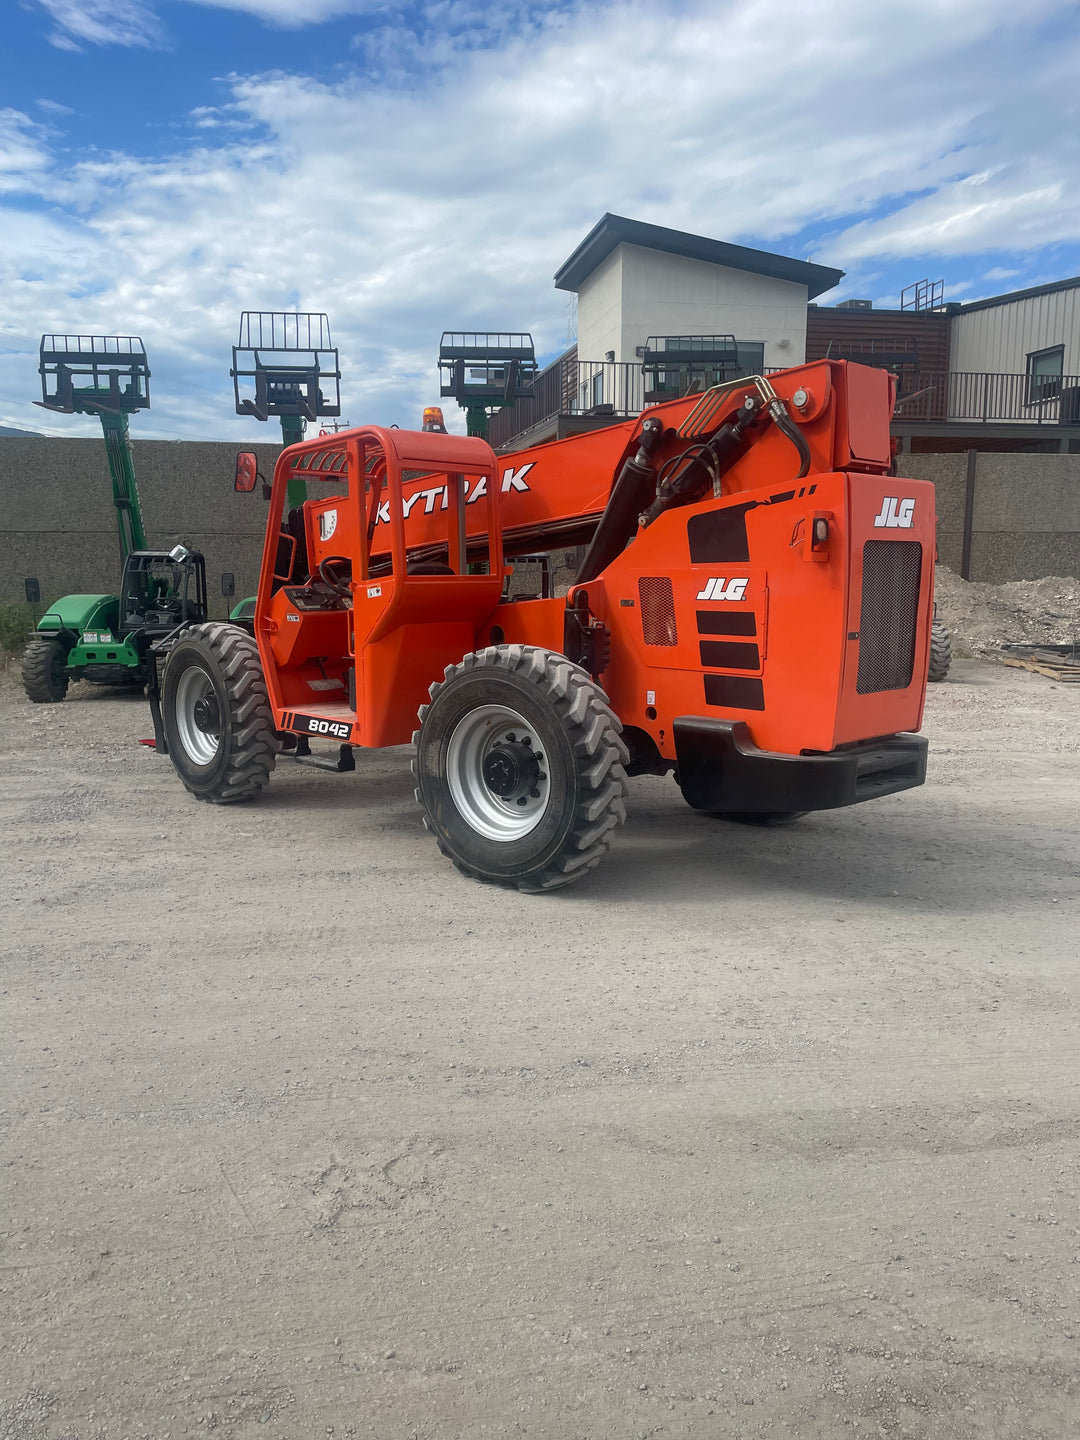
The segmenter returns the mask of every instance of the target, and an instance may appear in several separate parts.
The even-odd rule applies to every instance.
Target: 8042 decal
[[[287,728],[295,732],[332,737],[344,741],[350,741],[352,726],[347,722],[333,721],[311,716],[295,714],[290,717]]]

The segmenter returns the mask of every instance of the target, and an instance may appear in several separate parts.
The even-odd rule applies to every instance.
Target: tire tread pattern
[[[503,879],[482,875],[458,859],[439,838],[425,814],[424,826],[434,834],[440,850],[463,875],[531,893],[548,892],[570,884],[598,865],[608,850],[618,825],[625,823],[629,753],[621,737],[621,725],[601,688],[586,671],[562,654],[530,645],[510,644],[472,652],[445,669],[443,680],[431,685],[428,698],[433,702],[445,684],[458,675],[481,668],[500,669],[531,681],[544,694],[565,727],[575,756],[579,790],[576,812],[562,848],[546,868],[524,877]],[[419,781],[419,761],[413,757],[412,774]],[[422,705],[418,713],[422,727],[429,705]],[[414,793],[417,802],[424,805],[419,785]],[[415,747],[422,733],[417,729],[412,738]]]
[[[180,774],[184,786],[199,800],[216,804],[227,804],[252,799],[268,784],[280,745],[275,728],[259,654],[255,641],[247,632],[232,624],[211,622],[192,627],[183,639],[200,641],[217,661],[225,680],[231,715],[230,753],[226,767],[212,792],[199,792]]]
[[[54,703],[64,700],[68,687],[68,677],[65,672],[59,685],[53,674],[53,664],[58,653],[65,654],[63,647],[57,639],[35,635],[28,641],[23,654],[21,671],[24,688],[28,698],[34,703]]]
[[[952,654],[950,633],[944,623],[934,618],[932,623],[928,672],[928,681],[939,682],[946,678],[950,669]]]

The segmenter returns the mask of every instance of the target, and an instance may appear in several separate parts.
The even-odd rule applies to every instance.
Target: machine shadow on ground
[[[824,811],[778,827],[745,826],[679,808],[673,795],[671,810],[630,806],[629,822],[599,869],[558,897],[566,904],[616,900],[625,906],[688,905],[727,897],[802,896],[810,900],[855,902],[905,911],[916,903],[920,910],[946,916],[1016,909],[1017,891],[1026,888],[1033,905],[1069,881],[1064,854],[1055,872],[1052,856],[1040,855],[1037,864],[1024,837],[981,823],[969,831],[978,838],[958,851],[956,814],[878,812]],[[1016,876],[1017,889],[1003,893],[1001,874]],[[1030,886],[1022,883],[1026,871],[1032,872]],[[955,879],[962,869],[963,885]]]
[[[875,904],[902,911],[916,903],[921,910],[942,915],[994,912],[1016,904],[1016,892],[1004,894],[999,877],[1011,873],[1034,904],[1068,881],[1064,852],[1056,866],[1053,852],[1034,856],[1024,834],[1001,828],[981,811],[965,826],[952,806],[938,810],[913,800],[819,812],[779,826],[741,825],[689,809],[671,779],[631,780],[627,822],[603,862],[577,884],[529,902],[572,906],[614,902],[632,906],[696,904],[763,895]],[[287,761],[280,762],[268,787],[253,805],[229,809],[248,825],[257,815],[296,818],[333,814],[341,824],[355,811],[359,828],[377,816],[383,836],[421,836],[421,813],[414,800],[408,748],[380,753],[368,773],[365,752],[357,752],[357,772],[347,775],[312,775]],[[447,866],[431,842],[431,867]],[[955,881],[958,868],[965,872],[962,886]],[[969,837],[958,847],[958,829]]]

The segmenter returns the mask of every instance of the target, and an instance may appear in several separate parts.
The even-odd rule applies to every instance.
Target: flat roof
[[[809,300],[836,286],[844,276],[844,271],[759,250],[606,213],[555,274],[555,288],[576,292],[583,282],[621,242],[762,275],[806,286]]]
[[[966,313],[1069,289],[1080,287],[1080,277],[1074,277],[1017,291],[957,305],[952,308],[954,313]]]

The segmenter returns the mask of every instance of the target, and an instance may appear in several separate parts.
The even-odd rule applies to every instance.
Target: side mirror
[[[257,456],[252,452],[238,452],[236,459],[236,466],[234,488],[235,492],[248,493],[254,491],[258,477]]]

